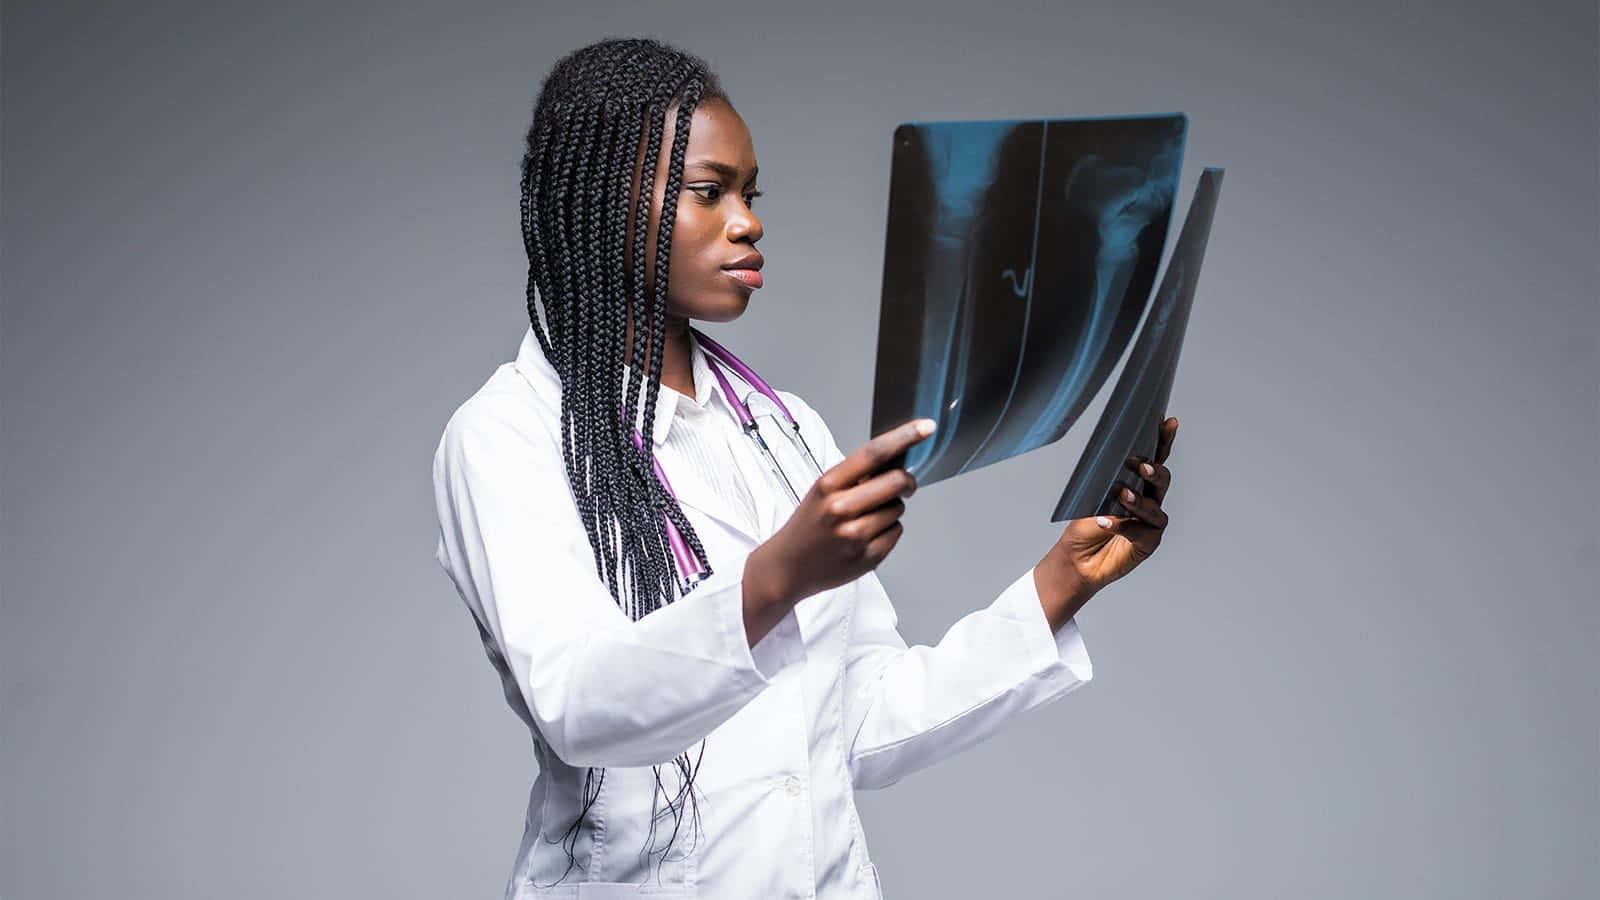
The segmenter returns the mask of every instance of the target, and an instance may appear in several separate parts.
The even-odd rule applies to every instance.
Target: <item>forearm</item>
[[[1035,586],[1048,623],[1052,632],[1059,631],[1088,601],[1096,591],[1078,572],[1074,566],[1056,544],[1033,569]]]

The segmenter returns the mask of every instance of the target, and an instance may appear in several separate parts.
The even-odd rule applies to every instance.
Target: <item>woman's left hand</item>
[[[1169,455],[1178,425],[1177,419],[1168,417],[1160,426],[1156,453],[1153,461],[1132,457],[1125,463],[1147,482],[1147,496],[1137,496],[1123,487],[1116,499],[1134,515],[1125,517],[1093,516],[1070,520],[1050,554],[1059,565],[1065,566],[1089,594],[1122,577],[1155,552],[1161,541],[1169,517],[1160,505],[1171,484],[1171,470],[1164,464]]]

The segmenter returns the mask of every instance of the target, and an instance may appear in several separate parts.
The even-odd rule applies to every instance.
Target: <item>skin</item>
[[[905,501],[917,491],[916,477],[888,462],[932,433],[933,420],[911,420],[876,436],[820,476],[779,531],[748,554],[744,572],[744,608],[747,639],[752,647],[804,598],[849,582],[878,566],[900,539]],[[754,290],[728,275],[722,268],[752,250],[765,232],[750,205],[756,193],[757,161],[749,128],[729,103],[719,99],[700,104],[693,114],[670,250],[668,296],[662,363],[662,384],[686,396],[695,396],[688,329],[691,320],[726,322],[742,316]],[[1146,481],[1145,497],[1124,490],[1119,500],[1133,515],[1125,517],[1089,517],[1071,520],[1032,571],[1049,628],[1059,630],[1098,591],[1129,573],[1158,548],[1169,517],[1161,506],[1172,480],[1166,464],[1178,428],[1175,417],[1160,422],[1158,448],[1153,459],[1130,457],[1125,464]],[[647,235],[646,286],[653,284],[655,237],[664,200],[668,158],[664,151],[657,162]],[[630,199],[636,202],[648,148],[643,134]],[[662,148],[671,147],[676,105],[668,111]],[[626,358],[632,365],[630,320]]]

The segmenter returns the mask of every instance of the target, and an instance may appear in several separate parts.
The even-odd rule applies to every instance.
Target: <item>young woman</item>
[[[1073,520],[1043,558],[983,607],[958,620],[935,646],[907,646],[875,569],[896,544],[915,479],[891,460],[931,431],[931,420],[909,422],[844,455],[821,417],[796,394],[762,387],[688,322],[737,319],[762,283],[756,157],[749,131],[702,59],[652,40],[605,40],[563,57],[542,84],[527,137],[521,190],[530,323],[515,361],[503,365],[450,417],[432,464],[441,535],[436,554],[472,613],[510,705],[530,728],[538,772],[506,897],[880,898],[880,888],[854,808],[852,789],[882,787],[992,735],[1009,717],[1063,695],[1091,678],[1090,663],[1072,617],[1089,597],[1155,551],[1168,518],[1161,508],[1176,420],[1166,419],[1155,460],[1133,460],[1152,486],[1149,497],[1124,497],[1135,517]],[[744,405],[763,422],[769,457],[735,421]],[[800,430],[791,442],[784,408]]]

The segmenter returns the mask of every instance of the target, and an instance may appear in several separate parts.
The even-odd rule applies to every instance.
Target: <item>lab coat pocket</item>
[[[865,867],[866,873],[870,881],[873,891],[873,895],[879,900],[883,900],[883,895],[880,880],[875,865],[869,862]]]
[[[658,885],[650,883],[639,884],[628,882],[585,882],[577,884],[576,900],[636,900],[636,898],[647,897],[656,900],[694,900],[695,892],[689,887],[682,885]]]
[[[520,900],[530,900],[534,898],[569,898],[573,900],[636,900],[641,897],[653,900],[694,900],[697,896],[695,889],[683,884],[668,884],[621,882],[582,882],[536,887],[524,882],[515,896]]]

